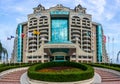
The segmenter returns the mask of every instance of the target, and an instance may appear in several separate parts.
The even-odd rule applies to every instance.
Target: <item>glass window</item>
[[[76,56],[74,55],[72,55],[72,58],[76,58]]]
[[[45,54],[44,58],[48,58],[47,54],[46,56]]]
[[[52,29],[51,27],[52,31],[51,30],[52,35],[51,33],[52,37],[51,35],[52,39],[51,37],[52,42],[64,42],[68,41],[68,19],[52,19]]]

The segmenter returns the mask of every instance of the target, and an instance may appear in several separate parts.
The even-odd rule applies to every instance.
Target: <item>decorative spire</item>
[[[34,13],[38,13],[45,10],[45,6],[44,8],[40,3],[35,9],[34,7]]]
[[[79,3],[77,7],[79,8],[83,8],[82,7]]]
[[[79,4],[73,9],[77,12],[86,13],[85,9],[86,11],[86,8],[84,8]]]
[[[40,3],[37,7],[43,7]]]

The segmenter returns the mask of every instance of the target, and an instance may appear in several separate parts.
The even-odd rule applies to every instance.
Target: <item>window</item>
[[[52,34],[51,38],[52,37],[51,41],[52,39],[52,42],[64,42],[68,41],[68,19],[52,19],[52,29],[51,27],[52,31],[52,32],[51,36]]]

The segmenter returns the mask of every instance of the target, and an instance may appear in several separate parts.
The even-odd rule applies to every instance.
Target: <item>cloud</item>
[[[115,13],[108,11],[110,12],[107,12],[105,16],[108,21],[112,19],[115,15]]]
[[[92,15],[94,21],[102,22],[103,21],[109,21],[113,19],[115,17],[116,13],[119,9],[120,5],[118,4],[120,4],[120,0],[111,1],[103,0],[75,0],[75,5],[79,4],[78,3],[82,5],[83,7],[87,8],[87,12]]]
[[[17,23],[19,23],[27,21],[27,16],[24,16],[16,18]]]
[[[106,4],[106,0],[75,0],[75,2],[77,4],[80,3],[83,7],[87,8],[87,11],[89,14],[92,14],[92,16],[95,16],[93,17],[94,19],[96,19],[96,20],[101,20],[101,18],[100,18],[104,12],[104,9]],[[95,18],[94,17],[95,17]]]
[[[27,0],[23,1],[23,0],[22,1],[10,0],[5,0],[3,1],[4,0],[0,1],[0,10],[2,10],[4,12],[9,13],[13,13],[26,14],[32,11],[32,7],[34,4],[32,0]],[[7,3],[7,4],[6,5],[6,3]]]
[[[19,7],[15,7],[15,10],[19,12],[25,12],[27,10],[25,8],[18,6]]]
[[[120,4],[120,0],[115,0],[116,2],[116,3]]]

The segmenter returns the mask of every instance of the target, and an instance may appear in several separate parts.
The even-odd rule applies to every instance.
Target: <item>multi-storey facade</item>
[[[25,52],[26,54],[26,50],[27,36],[26,38],[27,30],[27,22],[22,22],[24,23],[19,23],[16,30],[16,36],[14,41],[14,45],[13,49],[14,47],[11,59],[11,62],[15,63],[20,62],[24,62],[25,59],[26,61],[26,56]]]
[[[67,60],[77,62],[102,62],[103,58],[103,52],[101,51],[105,50],[105,46],[103,49],[103,33],[102,26],[99,24],[92,22],[92,17],[91,15],[86,13],[86,8],[84,8],[80,5],[77,6],[73,9],[67,8],[60,4],[57,5],[57,6],[46,9],[42,5],[38,5],[38,7],[34,8],[33,7],[34,11],[33,13],[28,15],[28,22],[19,24],[17,29],[18,39],[18,47],[16,50],[17,53],[18,51],[17,58],[17,62],[40,62],[59,61],[63,61]],[[41,34],[33,34],[33,31],[39,32]],[[21,34],[24,33],[25,35],[25,37],[21,38]],[[104,56],[106,56],[105,53]]]

